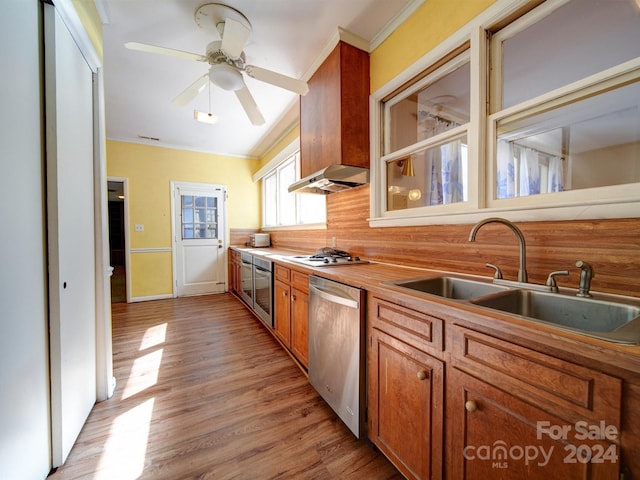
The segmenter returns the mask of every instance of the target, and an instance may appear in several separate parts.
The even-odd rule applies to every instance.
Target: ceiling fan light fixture
[[[241,73],[237,69],[230,65],[222,63],[224,64],[213,65],[209,71],[209,77],[211,82],[215,85],[227,91],[234,91],[238,90],[244,86],[244,81]]]
[[[217,116],[211,113],[207,113],[195,110],[194,111],[194,119],[200,122],[210,124],[215,124],[218,120]]]

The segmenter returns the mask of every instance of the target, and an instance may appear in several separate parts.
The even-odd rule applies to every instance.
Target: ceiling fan
[[[126,48],[134,50],[178,57],[208,63],[210,67],[207,73],[200,77],[171,101],[176,105],[184,106],[193,100],[210,82],[217,87],[234,92],[253,125],[263,125],[265,120],[244,80],[243,73],[257,80],[274,85],[304,96],[308,91],[307,82],[259,67],[247,64],[244,49],[253,30],[248,19],[238,10],[223,4],[209,3],[198,8],[195,13],[195,22],[199,28],[216,34],[219,38],[207,44],[205,55],[198,54],[152,45],[134,42],[125,43]]]

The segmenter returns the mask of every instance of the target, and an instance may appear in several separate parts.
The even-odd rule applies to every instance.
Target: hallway
[[[184,478],[247,479],[399,479],[403,478],[384,457],[363,441],[357,441],[318,395],[292,360],[236,298],[229,294],[113,305],[113,337],[114,365],[117,387],[113,398],[95,406],[65,465],[48,478],[52,480],[73,479],[179,479]]]

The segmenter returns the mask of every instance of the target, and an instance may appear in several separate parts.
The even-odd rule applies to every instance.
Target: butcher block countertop
[[[609,373],[626,377],[630,374],[640,382],[640,346],[618,344],[559,329],[495,310],[479,307],[468,302],[409,291],[385,284],[391,281],[439,275],[457,276],[490,282],[491,278],[396,265],[371,261],[365,264],[323,267],[310,267],[288,260],[286,256],[301,255],[299,251],[285,251],[273,248],[255,248],[232,246],[235,250],[263,257],[290,268],[364,289],[371,295],[378,296],[415,310],[425,311],[444,320],[446,324],[454,324],[482,331],[542,352],[564,357],[594,368],[604,369]]]

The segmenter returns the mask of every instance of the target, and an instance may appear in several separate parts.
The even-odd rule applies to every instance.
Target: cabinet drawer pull
[[[425,370],[421,370],[417,372],[417,378],[422,381],[428,378],[428,372],[424,371]]]
[[[465,409],[469,412],[471,413],[476,411],[477,409],[477,405],[475,401],[470,400],[465,403]]]

